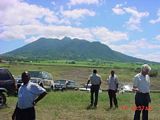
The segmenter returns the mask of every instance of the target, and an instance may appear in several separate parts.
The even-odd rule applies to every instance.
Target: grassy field
[[[93,72],[91,71],[96,68],[98,71],[98,72],[102,77],[103,82],[102,83],[102,89],[106,89],[107,85],[106,86],[106,81],[112,69],[115,70],[115,71],[118,76],[119,80],[121,83],[132,82],[132,80],[135,74],[138,74],[135,71],[136,68],[141,67],[141,64],[135,63],[127,63],[109,62],[105,62],[105,64],[95,65],[94,66],[92,62],[91,61],[90,66],[88,62],[81,62],[74,64],[66,64],[65,61],[59,61],[52,63],[48,61],[47,62],[43,61],[45,62],[37,63],[20,63],[8,64],[0,63],[0,67],[8,68],[14,76],[21,75],[22,72],[28,70],[41,70],[50,72],[53,75],[54,79],[54,80],[61,79],[69,79],[77,81],[79,84],[80,85],[86,83],[89,75]],[[158,70],[158,76],[156,77],[152,77],[151,79],[152,89],[159,89],[160,91],[160,64],[152,64],[151,66],[153,70],[154,69]]]
[[[88,107],[90,99],[90,95],[88,92],[74,91],[66,91],[64,92],[49,92],[47,96],[41,101],[37,104],[36,108],[37,120],[111,120],[132,120],[134,112],[132,108],[134,105],[134,94],[132,93],[119,94],[118,96],[119,108],[108,110],[109,104],[108,96],[106,92],[100,93],[99,100],[98,109],[91,109],[87,110],[87,105]],[[136,74],[135,69],[141,66],[140,64],[124,63],[117,63],[109,62],[104,64],[96,65],[90,63],[86,63],[82,62],[74,64],[65,64],[64,61],[59,62],[47,63],[20,63],[8,64],[0,63],[0,67],[8,68],[14,76],[20,75],[23,71],[30,70],[42,70],[50,72],[54,76],[54,80],[59,79],[71,79],[77,81],[80,85],[86,83],[88,78],[89,74],[91,74],[93,69],[96,68],[101,76],[103,80],[102,85],[102,89],[107,89],[106,80],[112,69],[114,69],[119,78],[119,82],[132,82],[132,77]],[[17,101],[17,97],[7,97],[7,107],[0,109],[0,120],[10,120]],[[152,101],[151,105],[152,109],[149,113],[149,120],[159,120],[160,116],[159,112],[160,112],[160,93],[152,93],[151,95]],[[151,78],[151,82],[152,86],[158,86],[155,88],[160,88],[160,74],[156,77]],[[160,70],[160,64],[156,65],[151,65],[152,68]]]
[[[62,92],[58,91],[60,92],[49,92],[47,96],[36,105],[36,110],[37,120],[133,120],[134,110],[131,109],[134,105],[134,93],[130,93],[118,94],[117,96],[119,104],[119,108],[115,109],[108,109],[109,107],[109,100],[108,96],[106,92],[103,92],[99,94],[99,100],[97,109],[87,109],[88,104],[89,106],[90,98],[90,94],[89,92],[75,91],[66,91]],[[159,111],[160,113],[160,101],[159,103],[160,98],[160,94],[158,93],[153,93],[151,94],[152,102],[150,105],[152,109],[149,112],[149,120],[159,120],[160,116]],[[7,107],[0,109],[0,120],[10,120],[15,106],[16,105],[17,97],[8,97],[7,100]]]

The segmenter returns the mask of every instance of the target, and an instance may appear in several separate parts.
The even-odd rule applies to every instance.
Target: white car
[[[50,89],[50,91],[53,87],[54,81],[53,80],[53,76],[51,75],[52,74],[45,71],[28,71],[28,73],[29,73],[31,78],[30,79],[31,82],[36,83],[45,88],[46,89]],[[18,78],[17,79],[17,84],[18,88],[21,86],[22,82],[21,77],[20,77]]]
[[[126,84],[122,86],[120,91],[118,92],[122,93],[127,92],[132,92],[133,85],[129,84]]]
[[[84,87],[79,88],[80,91],[86,91],[90,92],[91,88],[90,90],[91,84],[87,84],[89,85],[85,84]],[[99,93],[103,92],[101,91],[103,90],[99,89]]]

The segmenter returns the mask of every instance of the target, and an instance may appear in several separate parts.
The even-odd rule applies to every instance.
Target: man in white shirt
[[[135,100],[136,108],[134,116],[134,120],[140,120],[140,114],[142,110],[142,120],[148,120],[148,106],[150,101],[151,103],[150,94],[149,96],[150,88],[150,79],[149,74],[148,76],[150,69],[151,71],[151,67],[147,64],[143,64],[145,65],[142,65],[141,72],[136,75],[135,76],[133,80],[133,91],[136,91]]]
[[[14,112],[12,116],[12,120],[34,120],[36,119],[35,114],[35,112],[34,105],[40,100],[47,94],[46,90],[37,84],[35,83],[30,82],[29,79],[30,81],[30,76],[28,72],[26,71],[22,73],[22,81],[23,83],[19,89],[18,94],[18,101]]]
[[[118,87],[118,78],[114,71],[112,70],[108,80],[108,86],[109,84],[108,89],[108,93],[110,101],[110,108],[114,107],[113,106],[112,101],[113,101],[116,108],[118,108],[118,104],[116,96],[116,94]]]
[[[92,74],[90,75],[88,79],[87,85],[87,87],[90,81],[91,83],[91,92],[90,90],[91,94],[91,102],[90,107],[92,107],[94,103],[94,107],[96,108],[97,107],[98,99],[98,95],[101,83],[101,76],[97,74],[97,70],[95,69],[94,69]],[[94,93],[95,95],[95,100],[94,97]]]

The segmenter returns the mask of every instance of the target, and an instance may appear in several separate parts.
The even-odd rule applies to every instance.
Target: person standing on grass
[[[95,69],[94,69],[92,74],[89,76],[86,89],[87,89],[89,83],[91,82],[91,91],[90,89],[91,95],[91,99],[90,97],[91,101],[90,107],[92,107],[94,104],[95,109],[97,107],[98,99],[98,95],[101,83],[102,79],[101,81],[101,76],[97,74],[97,70]],[[95,98],[94,96],[95,94]]]
[[[108,83],[108,92],[110,103],[110,108],[114,107],[113,106],[113,103],[111,102],[114,102],[115,107],[118,108],[118,104],[116,96],[116,94],[118,87],[118,78],[114,71],[112,69],[110,76],[109,74]]]
[[[28,72],[26,70],[24,73],[23,71],[21,78],[22,76],[22,81],[23,83],[19,89],[18,94],[18,99],[16,107],[12,116],[12,120],[34,120],[36,119],[35,114],[35,110],[34,105],[40,100],[47,94],[46,90],[37,84],[35,83],[30,82],[29,79],[30,81],[30,76]]]
[[[151,69],[151,68],[148,64],[144,64],[143,66],[142,64],[141,72],[136,75],[135,76],[133,80],[133,91],[135,91],[136,92],[135,97],[135,102],[136,108],[134,116],[134,120],[140,120],[140,114],[142,110],[142,120],[148,120],[148,108],[149,104],[151,101],[149,93],[150,91],[150,79],[149,75],[148,75]]]

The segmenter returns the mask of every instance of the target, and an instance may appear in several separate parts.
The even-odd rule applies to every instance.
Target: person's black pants
[[[148,120],[148,108],[149,102],[151,102],[150,96],[149,93],[144,93],[146,94],[142,93],[136,93],[135,98],[136,109],[135,112],[134,116],[134,120],[140,120],[140,115],[142,110],[142,120]]]
[[[35,111],[34,107],[30,108],[24,109],[19,109],[18,107],[16,114],[16,120],[35,120]]]
[[[91,88],[91,105],[95,104],[94,105],[96,108],[98,101],[98,95],[100,86],[98,85],[92,85]],[[94,97],[95,94],[95,99]]]
[[[112,101],[113,102],[114,102],[115,107],[118,107],[118,104],[116,96],[116,91],[114,90],[110,90],[109,88],[108,93],[110,101],[110,108],[113,107]]]

